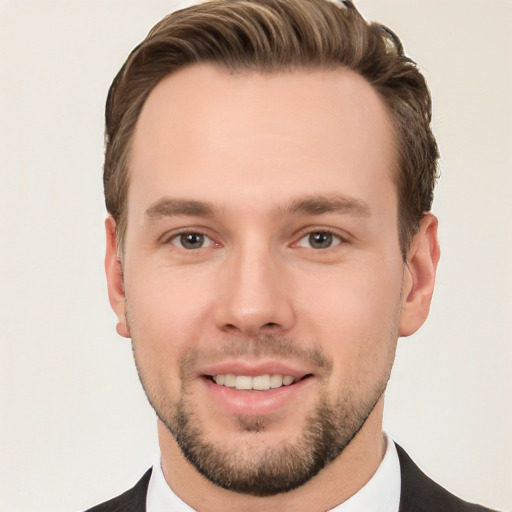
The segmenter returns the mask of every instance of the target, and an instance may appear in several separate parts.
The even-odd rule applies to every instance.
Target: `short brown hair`
[[[126,227],[129,151],[135,126],[144,103],[151,91],[163,78],[181,68],[200,62],[214,63],[234,72],[247,70],[268,73],[298,69],[328,69],[343,67],[357,72],[371,84],[386,104],[395,130],[398,168],[395,177],[398,192],[399,242],[404,258],[422,217],[431,208],[437,173],[438,150],[431,128],[431,96],[424,78],[413,61],[406,57],[398,37],[384,26],[366,21],[351,2],[345,1],[337,4],[330,0],[212,0],[174,13],[161,20],[131,53],[111,85],[106,104],[106,143],[104,173],[104,187],[107,210],[116,221],[119,243],[122,248]]]

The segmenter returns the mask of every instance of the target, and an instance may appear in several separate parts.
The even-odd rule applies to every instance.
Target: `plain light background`
[[[141,390],[132,361],[130,343],[115,334],[115,318],[108,304],[103,268],[105,214],[102,194],[103,108],[108,85],[127,55],[157,20],[180,4],[171,0],[0,0],[0,508],[1,512],[78,511],[111,497],[132,485],[150,465],[157,446],[155,418]],[[416,336],[401,340],[387,400],[386,429],[432,477],[461,497],[503,510],[512,510],[512,63],[512,1],[502,0],[360,0],[357,4],[368,18],[384,22],[399,34],[410,56],[419,62],[430,83],[434,101],[434,125],[442,154],[442,174],[433,211],[439,216],[442,257],[430,319]]]

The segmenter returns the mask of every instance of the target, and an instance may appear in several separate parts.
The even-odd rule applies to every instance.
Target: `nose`
[[[218,328],[225,332],[232,334],[240,333],[249,336],[256,336],[264,334],[275,334],[287,332],[292,326],[295,320],[295,316],[291,298],[292,285],[279,258],[272,255],[272,251],[251,249],[237,251],[225,260],[224,267],[219,274],[219,300],[216,305],[215,320]]]

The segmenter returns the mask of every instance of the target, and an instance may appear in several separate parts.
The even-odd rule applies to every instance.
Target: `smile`
[[[218,365],[216,369],[210,368],[201,374],[201,381],[205,387],[208,406],[213,405],[216,415],[220,409],[229,416],[264,416],[297,407],[300,402],[293,402],[293,400],[300,400],[315,381],[315,375],[309,372],[291,368],[286,365],[277,363],[265,365],[267,369],[251,367],[240,368],[236,371],[232,362]]]
[[[293,384],[295,381],[294,377],[288,375],[272,374],[273,375],[268,374],[253,376],[226,374],[220,374],[212,377],[214,382],[218,385],[236,389],[239,390],[252,390],[265,391],[271,389],[275,389]]]

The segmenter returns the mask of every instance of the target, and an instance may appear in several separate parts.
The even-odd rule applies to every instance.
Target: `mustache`
[[[231,358],[249,357],[257,359],[264,358],[294,360],[312,364],[328,373],[333,365],[319,346],[305,346],[304,344],[290,338],[271,334],[256,337],[245,338],[235,337],[227,337],[208,349],[195,347],[190,349],[187,353],[180,358],[180,372],[182,377],[189,374],[192,370],[205,361],[211,362]]]

